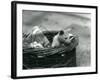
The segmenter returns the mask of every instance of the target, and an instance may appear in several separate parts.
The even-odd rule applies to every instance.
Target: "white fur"
[[[43,48],[43,47],[40,43],[34,42],[32,43],[30,43],[31,48]]]

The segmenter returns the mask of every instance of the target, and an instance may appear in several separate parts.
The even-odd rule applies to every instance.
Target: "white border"
[[[96,59],[96,55],[95,51],[96,53],[95,46],[96,48],[95,43],[95,35],[96,33],[95,30],[96,32],[95,28],[96,30],[95,26],[96,28],[95,24],[96,26],[95,20],[96,16],[95,15],[96,11],[95,9],[87,8],[79,8],[73,7],[75,8],[71,7],[61,7],[55,6],[35,5],[18,4],[17,4],[17,77],[24,76],[32,76],[43,75],[62,74],[67,73],[65,74],[72,73],[76,73],[91,72],[95,72],[96,67],[95,63],[96,65],[95,61],[96,63],[95,59],[96,61],[95,57]],[[39,69],[23,70],[22,67],[22,12],[23,8],[25,10],[34,10],[47,11],[51,11],[66,12],[72,12],[91,13],[91,66],[89,67],[81,67],[67,68],[69,67],[65,68],[57,68],[43,69]]]

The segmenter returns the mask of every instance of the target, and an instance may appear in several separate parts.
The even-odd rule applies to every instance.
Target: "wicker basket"
[[[42,68],[46,67],[44,68],[51,67],[59,67],[64,66],[62,67],[69,66],[76,66],[76,47],[78,44],[78,37],[75,37],[72,41],[68,46],[62,46],[54,48],[50,47],[49,48],[33,49],[31,48],[23,49],[23,68],[26,69],[38,68]],[[44,34],[52,44],[52,40],[55,34],[56,36],[57,32],[44,32]]]

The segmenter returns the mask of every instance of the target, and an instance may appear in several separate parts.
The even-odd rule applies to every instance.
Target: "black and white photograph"
[[[15,2],[15,5],[13,2],[13,6],[17,6],[15,12],[13,12],[14,16],[17,16],[12,19],[16,18],[15,22],[14,21],[11,22],[16,23],[11,27],[16,27],[16,32],[14,32],[16,35],[16,49],[13,49],[17,51],[18,52],[13,53],[12,56],[16,53],[15,59],[13,58],[15,61],[12,72],[18,72],[16,73],[18,74],[14,73],[14,77],[25,77],[44,76],[65,74],[71,74],[71,75],[79,73],[96,73],[96,64],[97,66],[96,57],[97,54],[96,49],[96,22],[96,7],[94,6],[87,6],[67,5],[53,4],[52,5],[48,4],[36,3],[32,3],[28,4],[27,2],[25,3]],[[14,11],[14,7],[13,10]]]
[[[23,22],[23,43],[23,69],[27,69],[42,68],[50,68],[65,67],[69,67],[86,66],[90,66],[90,58],[91,58],[90,53],[90,49],[91,43],[90,44],[91,35],[90,37],[91,28],[90,23],[91,25],[91,17],[90,19],[91,14],[87,13],[79,13],[61,12],[49,12],[24,10],[23,11],[22,15],[23,14],[22,18]]]

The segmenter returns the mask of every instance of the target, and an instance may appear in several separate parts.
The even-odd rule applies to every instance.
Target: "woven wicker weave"
[[[31,48],[23,49],[23,57],[24,55],[23,62],[25,64],[23,64],[25,68],[28,67],[29,68],[33,68],[34,65],[37,66],[36,65],[36,63],[38,65],[39,68],[41,66],[39,65],[41,63],[41,64],[43,68],[44,66],[44,63],[45,63],[46,65],[48,62],[48,65],[50,68],[49,63],[49,61],[46,63],[45,62],[45,61],[42,62],[44,62],[42,65],[42,63],[41,61],[45,59],[43,59],[43,58],[47,59],[45,58],[49,58],[50,61],[51,61],[50,64],[53,64],[51,63],[54,62],[56,60],[54,59],[53,61],[52,61],[53,57],[52,59],[53,54],[54,55],[58,55],[57,56],[62,54],[66,54],[70,53],[71,54],[73,58],[73,53],[71,53],[70,52],[75,49],[78,44],[78,37],[75,37],[72,41],[68,46],[62,46],[54,48],[50,47],[48,48],[34,49]],[[57,32],[44,32],[44,34],[48,39],[51,43],[52,41],[52,40],[55,34],[57,34]],[[41,58],[41,60],[38,59]],[[56,59],[59,61],[57,58]],[[50,57],[51,55],[51,59]],[[33,66],[33,62],[34,64]],[[38,63],[40,63],[38,64],[37,63]]]

